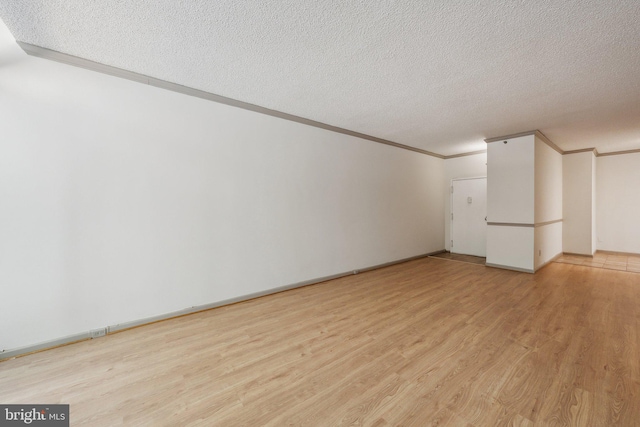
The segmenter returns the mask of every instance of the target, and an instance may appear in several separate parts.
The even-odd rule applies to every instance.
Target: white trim
[[[487,153],[487,150],[480,150],[476,151],[457,154],[444,156],[445,161],[446,160],[461,157],[474,155],[485,154]]]
[[[331,131],[419,153],[442,159],[446,157],[436,153],[350,130],[271,109],[185,86],[137,73],[82,58],[23,42],[17,41],[18,45],[29,55],[36,57],[47,59],[117,77],[184,94],[243,109]]]
[[[106,327],[107,335],[128,329],[156,322],[207,310],[231,304],[285,291],[347,276],[361,273],[406,262],[445,252],[445,249],[363,268],[295,283],[244,295],[217,302],[191,307],[176,311],[136,320],[120,323]],[[6,350],[0,352],[0,361],[11,358],[64,345],[86,340],[91,338],[90,331],[76,334],[22,347]]]
[[[535,271],[530,269],[526,269],[515,267],[508,266],[497,264],[486,263],[485,266],[489,267],[502,269],[514,271],[518,272],[531,273],[531,274],[535,273]]]

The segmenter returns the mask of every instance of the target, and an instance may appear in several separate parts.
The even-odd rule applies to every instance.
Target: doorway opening
[[[457,254],[448,252],[444,252],[428,256],[431,258],[435,258],[467,263],[482,265],[484,266],[486,263],[486,258],[477,256]]]

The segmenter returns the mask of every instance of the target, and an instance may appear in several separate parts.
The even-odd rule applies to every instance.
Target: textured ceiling
[[[446,1],[336,1],[142,0],[1,0],[0,13],[16,40],[310,119],[445,155],[484,149],[483,138],[539,129],[564,150],[594,147],[603,152],[640,148],[640,0],[539,0],[532,2],[508,0]]]

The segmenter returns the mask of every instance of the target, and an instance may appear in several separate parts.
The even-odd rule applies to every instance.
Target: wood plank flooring
[[[640,274],[553,263],[533,275],[431,258],[427,258],[166,321],[0,363],[0,403],[70,403],[72,426],[330,426],[355,425],[378,426],[509,426],[640,426]]]

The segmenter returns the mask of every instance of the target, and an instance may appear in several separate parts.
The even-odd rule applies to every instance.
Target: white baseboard
[[[219,307],[264,296],[343,277],[394,265],[434,255],[446,251],[437,251],[367,267],[286,285],[207,304],[195,306],[176,311],[108,326],[105,328],[107,335],[113,333],[148,324]],[[92,331],[88,331],[27,346],[6,350],[0,352],[0,361],[11,358],[64,345],[86,340],[92,338]]]
[[[485,265],[488,267],[497,268],[515,271],[518,272],[531,273],[535,273],[535,271],[531,269],[527,269],[502,265],[496,264],[486,263]]]

